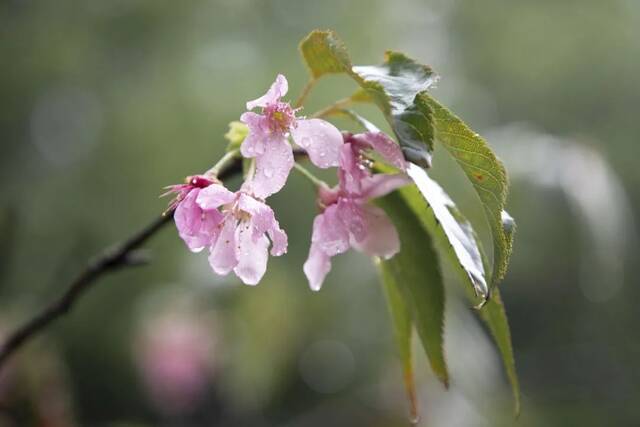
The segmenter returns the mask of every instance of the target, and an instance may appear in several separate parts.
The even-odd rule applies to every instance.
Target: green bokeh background
[[[58,294],[92,254],[134,232],[163,210],[167,201],[158,199],[162,187],[209,168],[224,151],[227,123],[240,117],[246,101],[261,95],[279,72],[287,75],[294,98],[307,79],[296,49],[298,41],[314,28],[333,28],[345,40],[356,64],[380,63],[384,49],[399,50],[433,67],[443,77],[432,93],[482,134],[513,123],[525,123],[537,130],[592,149],[608,162],[626,190],[632,213],[623,227],[633,239],[640,200],[640,170],[637,166],[640,91],[640,4],[636,0],[489,1],[382,1],[232,0],[177,2],[143,1],[47,1],[9,0],[0,3],[0,147],[0,330],[8,330]],[[268,273],[258,288],[242,286],[234,277],[220,279],[211,273],[204,255],[191,255],[170,227],[151,242],[152,265],[119,273],[102,280],[68,316],[27,347],[15,360],[10,388],[0,392],[3,403],[0,422],[15,425],[139,425],[378,426],[407,425],[401,374],[383,296],[370,260],[355,252],[339,257],[320,294],[309,291],[301,267],[307,255],[312,220],[316,210],[311,185],[293,174],[286,189],[271,199],[280,221],[289,234],[289,254],[270,260]],[[636,326],[640,320],[634,246],[629,244],[622,260],[623,284],[601,283],[616,288],[603,300],[590,299],[581,285],[581,229],[576,214],[558,191],[514,179],[508,208],[519,224],[511,270],[501,288],[510,318],[524,400],[518,426],[632,426],[640,419],[640,347]],[[510,393],[490,341],[467,307],[454,297],[459,284],[450,279],[446,342],[453,380],[448,393],[434,380],[419,350],[417,370],[424,426],[512,426]],[[177,311],[206,327],[215,342],[205,395],[188,413],[170,415],[150,398],[134,358],[142,326],[158,313]],[[436,152],[434,173],[487,238],[487,231],[478,202],[445,152]],[[311,112],[348,93],[354,85],[346,78],[329,77],[316,88],[305,110]],[[589,173],[574,185],[590,187]],[[604,223],[612,206],[601,208]],[[374,109],[364,110],[380,121]]]

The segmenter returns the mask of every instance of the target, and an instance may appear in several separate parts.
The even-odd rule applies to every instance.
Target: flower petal
[[[406,162],[399,145],[387,135],[382,132],[368,132],[366,133],[353,135],[353,139],[359,142],[369,145],[374,150],[379,153],[382,158],[389,164],[403,171],[406,169]]]
[[[265,107],[266,105],[278,102],[288,91],[288,83],[286,79],[282,74],[278,74],[274,82],[269,89],[266,94],[252,101],[247,102],[246,106],[247,110],[251,110],[257,107]]]
[[[261,202],[246,194],[241,194],[239,198],[238,207],[243,211],[251,214],[251,224],[253,231],[253,239],[256,240],[265,233],[268,233],[273,243],[271,254],[275,256],[279,256],[286,253],[288,241],[286,233],[281,229],[272,209],[266,204]]]
[[[251,225],[253,228],[254,239],[268,231],[273,225],[276,222],[273,210],[266,204],[257,200],[254,198],[244,193],[241,193],[238,200],[238,208],[251,215]]]
[[[254,239],[251,232],[251,226],[246,222],[241,222],[237,229],[236,233],[239,250],[238,262],[234,269],[235,274],[247,285],[256,285],[261,279],[266,272],[268,257],[268,252],[269,240],[262,234],[258,239]]]
[[[222,215],[218,210],[208,211],[204,211],[195,203],[201,189],[192,189],[178,205],[175,210],[174,218],[179,235],[183,240],[192,252],[199,252],[205,247],[210,245],[215,238],[218,231],[217,226],[222,219]]]
[[[321,168],[335,167],[339,165],[340,153],[340,149],[343,144],[343,138],[341,132],[334,126],[328,122],[320,119],[299,119],[295,127],[291,129],[291,133],[294,140],[297,144],[306,150],[312,163]]]
[[[388,259],[400,251],[400,240],[396,228],[387,215],[383,210],[375,206],[365,205],[362,210],[367,232],[364,239],[360,241],[351,240],[353,247],[362,252],[371,256],[377,256]]]
[[[368,176],[368,171],[359,164],[353,144],[349,143],[345,143],[341,148],[340,159],[340,167],[339,172],[340,186],[342,190],[348,193],[358,194],[361,192],[362,180]]]
[[[364,239],[368,231],[363,210],[360,204],[351,198],[341,198],[336,205],[336,212],[341,221],[346,227],[349,233],[354,237],[356,241],[360,241]]]
[[[232,202],[235,198],[235,194],[227,189],[222,185],[218,184],[213,184],[200,190],[198,196],[197,194],[196,202],[199,207],[205,210],[215,210],[221,206]]]
[[[250,158],[255,157],[265,152],[265,144],[269,138],[268,125],[265,123],[266,119],[263,115],[251,112],[246,112],[241,115],[240,120],[248,126],[249,131],[240,147],[241,154],[245,157]]]
[[[212,246],[209,258],[210,265],[216,274],[223,275],[228,274],[238,263],[238,259],[236,243],[236,219],[229,215],[225,220],[219,235],[214,245]]]
[[[325,252],[321,250],[318,244],[312,242],[310,249],[309,255],[303,267],[304,272],[309,282],[310,288],[315,291],[319,291],[326,276],[331,269],[331,259]]]
[[[315,217],[313,225],[312,243],[316,243],[321,250],[330,256],[345,252],[350,248],[349,239],[349,230],[342,220],[337,205],[335,204],[325,209],[323,213]]]
[[[282,189],[293,166],[294,160],[292,149],[283,135],[274,136],[268,142],[264,153],[256,157],[256,171],[250,187],[254,195],[260,198],[264,199]]]
[[[281,256],[287,252],[288,244],[288,237],[286,233],[281,228],[277,227],[278,228],[273,228],[268,231],[269,236],[272,242],[271,255],[276,256]]]
[[[361,196],[366,199],[371,199],[383,196],[393,191],[410,183],[410,179],[405,174],[377,174],[367,177],[362,180],[362,189]]]

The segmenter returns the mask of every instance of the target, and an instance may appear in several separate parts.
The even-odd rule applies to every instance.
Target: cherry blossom
[[[256,196],[264,198],[279,191],[284,185],[294,163],[292,146],[288,142],[288,136],[291,135],[295,143],[305,149],[312,163],[321,168],[339,166],[340,148],[344,142],[339,130],[326,121],[319,119],[308,119],[296,117],[297,110],[288,103],[281,100],[288,90],[288,83],[284,75],[278,75],[275,81],[265,95],[246,104],[247,110],[262,108],[262,115],[251,111],[243,113],[240,120],[248,126],[249,132],[241,146],[241,152],[244,157],[256,159],[256,168],[252,186]]]
[[[210,251],[209,262],[214,272],[220,275],[226,275],[232,271],[246,284],[255,285],[260,281],[266,270],[270,243],[272,256],[279,256],[287,252],[287,235],[280,227],[272,209],[266,204],[252,195],[248,185],[235,192],[231,192],[221,184],[202,176],[197,176],[189,179],[187,184],[169,187],[178,195],[171,205],[175,207],[174,217],[179,234],[191,250],[197,252],[208,246]]]
[[[382,209],[367,202],[372,199],[382,196],[408,183],[408,178],[403,174],[371,174],[369,161],[364,155],[364,150],[374,150],[389,163],[402,170],[406,167],[400,148],[390,138],[381,133],[367,133],[357,135],[345,134],[345,143],[341,150],[341,159],[339,173],[339,185],[332,189],[321,187],[319,193],[319,204],[323,210],[314,220],[311,245],[308,258],[304,265],[304,271],[312,290],[319,290],[331,267],[331,258],[352,248],[369,255],[389,259],[400,250],[400,241],[394,225]]]

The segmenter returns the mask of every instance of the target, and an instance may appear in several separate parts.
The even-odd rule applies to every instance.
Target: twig
[[[102,275],[119,269],[146,264],[148,259],[139,248],[174,218],[172,212],[158,217],[149,224],[123,242],[105,250],[91,261],[84,270],[71,283],[63,294],[37,314],[30,320],[10,334],[6,340],[0,348],[0,370],[13,353],[48,326],[71,310],[78,298],[91,288]],[[235,162],[229,163],[219,172],[218,177],[223,180],[241,172],[242,166],[241,158],[237,158]]]
[[[310,79],[306,84],[303,89],[300,95],[294,104],[294,108],[298,108],[302,106],[304,103],[307,97],[317,82],[317,80],[315,79]]]

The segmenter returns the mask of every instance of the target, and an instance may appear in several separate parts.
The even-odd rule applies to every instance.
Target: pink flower
[[[382,133],[368,133],[356,135],[345,134],[345,143],[341,151],[341,168],[339,172],[339,185],[333,189],[321,188],[319,194],[320,204],[325,210],[315,218],[313,225],[312,241],[308,258],[304,265],[304,271],[313,290],[319,290],[325,277],[331,269],[331,257],[345,252],[352,247],[371,256],[378,256],[388,260],[400,250],[400,241],[395,227],[383,210],[368,203],[370,199],[382,196],[408,183],[408,178],[403,174],[371,174],[367,159],[363,155],[364,150],[374,149],[388,162],[401,169],[405,170],[405,163],[399,148],[395,142]]]
[[[280,99],[288,92],[288,84],[284,75],[278,75],[275,81],[265,95],[246,104],[248,111],[258,107],[262,107],[262,115],[250,111],[243,113],[240,120],[249,127],[249,133],[240,147],[243,157],[256,158],[256,171],[253,180],[253,190],[256,197],[265,198],[279,191],[284,185],[294,162],[292,147],[287,141],[289,133],[293,138],[294,142],[306,150],[312,163],[321,168],[335,167],[339,165],[340,148],[343,142],[342,136],[339,130],[325,120],[297,118],[295,109]]]
[[[174,219],[180,236],[192,252],[199,252],[210,245],[217,235],[218,231],[217,225],[223,220],[222,214],[217,210],[203,210],[196,202],[197,197],[202,189],[207,187],[215,183],[210,178],[200,175],[188,177],[185,184],[181,184],[168,187],[170,193],[176,193],[174,200],[170,203],[169,210],[175,209],[174,215]]]
[[[339,173],[342,184],[345,191],[349,192],[360,193],[363,179],[371,175],[370,168],[370,162],[365,156],[368,151],[378,155],[388,164],[402,171],[406,171],[406,163],[399,145],[382,132],[365,132],[367,133],[356,134],[344,133],[344,140],[345,143],[341,150],[340,165],[340,169]]]
[[[214,182],[205,177],[199,176],[191,178],[188,184],[172,187],[173,191],[178,193],[175,202],[175,222],[181,237],[192,251],[199,251],[208,246],[210,250],[209,263],[216,274],[226,275],[232,270],[245,284],[254,285],[260,281],[266,270],[270,241],[272,256],[279,256],[287,252],[287,235],[280,227],[271,208],[242,189],[235,193],[228,190],[222,185]]]

